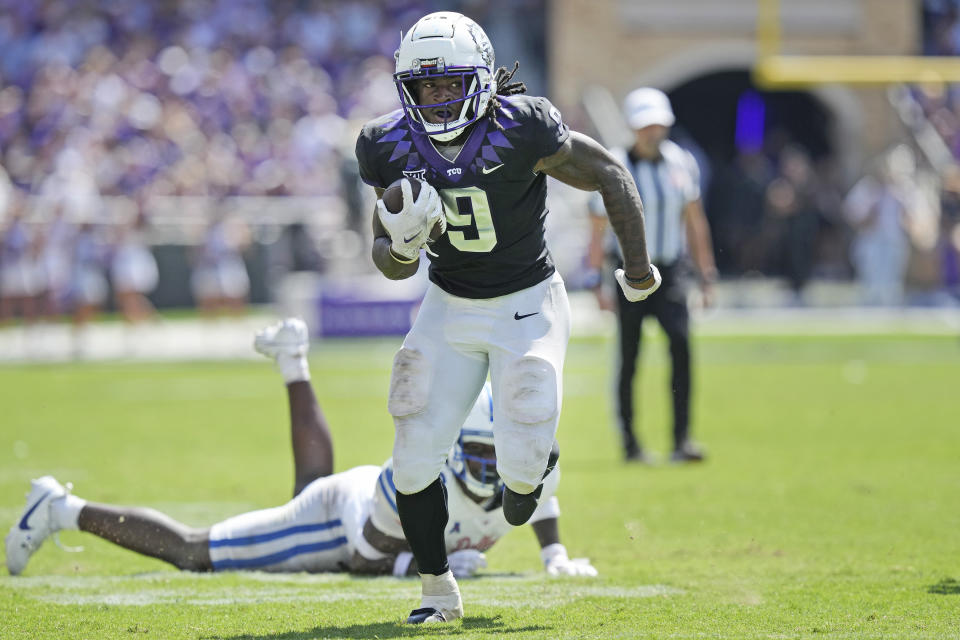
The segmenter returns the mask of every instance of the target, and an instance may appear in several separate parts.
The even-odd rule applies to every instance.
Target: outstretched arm
[[[551,575],[587,576],[594,577],[598,575],[597,570],[592,566],[587,558],[569,559],[565,546],[559,540],[558,518],[552,517],[534,521],[531,525],[536,535],[541,548],[541,557],[546,571]]]
[[[535,171],[541,171],[565,183],[580,189],[600,192],[609,219],[621,246],[626,274],[632,280],[641,280],[651,271],[645,240],[643,210],[642,203],[633,178],[622,164],[608,151],[592,138],[572,130],[568,138],[557,152],[540,160],[535,167]],[[638,284],[639,289],[648,288]]]
[[[536,521],[531,524],[540,545],[541,549],[550,545],[560,543],[558,522],[558,518],[548,518]]]
[[[330,430],[310,382],[305,379],[287,385],[290,414],[291,434],[294,462],[295,483],[293,495],[298,495],[312,480],[330,475],[333,470],[333,446]]]

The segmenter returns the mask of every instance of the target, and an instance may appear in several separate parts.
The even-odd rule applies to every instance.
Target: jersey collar
[[[472,125],[461,150],[453,160],[448,160],[437,151],[427,135],[411,130],[412,139],[422,158],[437,172],[451,182],[459,182],[468,174],[472,163],[485,139],[489,124],[489,118],[485,117]]]

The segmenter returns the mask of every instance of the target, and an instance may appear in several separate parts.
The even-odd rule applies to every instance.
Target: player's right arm
[[[558,520],[560,513],[559,503],[555,495],[560,479],[560,470],[557,466],[544,480],[540,503],[529,521],[541,548],[540,555],[545,569],[551,576],[582,576],[594,577],[599,574],[587,558],[569,558],[566,547],[560,541]]]
[[[419,256],[411,262],[404,262],[398,259],[390,249],[392,241],[388,233],[381,222],[375,209],[372,219],[374,241],[372,249],[372,258],[375,265],[388,279],[397,280],[408,278],[417,272],[419,265]],[[385,189],[375,188],[377,198],[381,199]]]
[[[621,245],[626,273],[632,279],[641,279],[650,272],[650,262],[646,246],[642,203],[633,178],[621,162],[600,144],[582,133],[571,131],[569,137],[553,155],[540,159],[535,169],[579,189],[600,192],[607,215]]]

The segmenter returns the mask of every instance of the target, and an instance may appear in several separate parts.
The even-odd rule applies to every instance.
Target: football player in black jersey
[[[546,98],[521,95],[526,90],[505,67],[495,70],[493,47],[477,23],[458,13],[440,12],[424,16],[404,35],[396,55],[396,82],[402,108],[365,124],[356,146],[361,176],[381,197],[387,186],[404,177],[425,181],[416,199],[404,181],[402,210],[391,214],[379,199],[373,222],[373,262],[390,279],[404,279],[416,273],[423,246],[430,253],[430,285],[415,322],[394,360],[387,407],[395,422],[394,469],[398,514],[422,576],[422,601],[407,619],[412,623],[449,621],[464,615],[459,590],[446,560],[443,535],[448,516],[440,469],[489,372],[495,394],[502,399],[494,418],[497,470],[504,483],[503,512],[510,525],[524,524],[535,510],[542,478],[556,460],[555,437],[562,397],[562,368],[569,335],[569,307],[562,279],[556,272],[544,238],[546,179],[548,175],[581,189],[599,191],[624,253],[624,268],[614,273],[629,300],[646,299],[659,285],[660,275],[647,256],[641,201],[633,180],[623,165],[593,139],[568,129],[559,112]],[[427,247],[431,232],[446,230]]]

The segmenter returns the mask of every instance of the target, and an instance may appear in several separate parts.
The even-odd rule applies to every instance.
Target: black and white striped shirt
[[[684,210],[688,203],[701,199],[699,168],[692,154],[670,140],[661,143],[661,158],[656,161],[631,158],[625,149],[610,150],[631,172],[642,200],[644,209],[646,243],[651,262],[661,266],[670,266],[686,254],[686,238]],[[590,200],[591,215],[605,216],[601,195],[597,193]],[[619,256],[619,247],[611,230],[606,240],[607,249]]]

